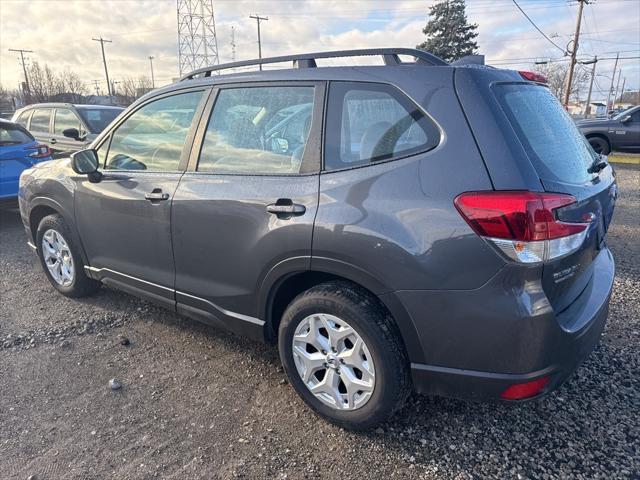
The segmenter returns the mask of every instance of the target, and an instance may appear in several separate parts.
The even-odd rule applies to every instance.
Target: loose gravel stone
[[[113,378],[109,380],[109,386],[111,390],[118,390],[122,388],[122,385],[120,381],[114,378]]]

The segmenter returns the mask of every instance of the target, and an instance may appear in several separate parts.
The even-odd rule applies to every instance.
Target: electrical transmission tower
[[[178,46],[180,76],[201,67],[219,64],[218,47],[217,41],[213,5],[213,0],[177,0]]]

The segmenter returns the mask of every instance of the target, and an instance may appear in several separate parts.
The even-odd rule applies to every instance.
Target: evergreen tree
[[[419,44],[416,48],[430,52],[449,62],[456,60],[465,56],[475,54],[478,47],[475,38],[479,35],[476,31],[478,24],[468,24],[465,9],[465,0],[442,0],[430,7],[429,14],[430,18],[422,32],[428,37],[425,42]]]

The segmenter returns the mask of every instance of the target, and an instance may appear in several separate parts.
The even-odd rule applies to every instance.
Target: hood
[[[583,120],[578,120],[575,122],[578,127],[587,127],[606,126],[610,125],[615,122],[610,119],[585,119]]]

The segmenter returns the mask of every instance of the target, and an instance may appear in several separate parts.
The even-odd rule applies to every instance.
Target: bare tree
[[[554,62],[535,66],[534,70],[546,77],[549,88],[558,99],[562,101],[565,90],[569,67],[567,63]],[[588,86],[590,75],[590,70],[586,68],[582,65],[578,64],[575,69],[571,88],[570,97],[576,101],[580,101],[582,94]]]
[[[35,60],[29,68],[28,72],[30,83],[32,101],[37,102],[46,102],[63,98],[68,101],[79,103],[83,101],[83,96],[87,93],[87,89],[85,85],[81,80],[78,74],[68,69],[58,73],[53,70],[47,64],[41,65]]]

